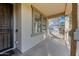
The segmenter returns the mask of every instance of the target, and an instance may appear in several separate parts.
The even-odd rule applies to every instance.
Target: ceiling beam
[[[63,12],[53,15],[51,15],[46,18],[50,19],[51,18],[60,16],[65,15],[65,12]]]
[[[66,13],[67,6],[67,2],[65,5],[65,9],[64,12]],[[64,15],[66,15],[65,13]]]

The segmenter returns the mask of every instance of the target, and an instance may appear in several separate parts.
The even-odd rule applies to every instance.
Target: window
[[[39,11],[34,8],[32,8],[32,34],[40,33],[45,32],[46,32],[46,29],[47,25],[46,27],[47,22],[46,17],[42,15]]]
[[[42,15],[42,32],[46,32],[47,26],[47,22],[46,17],[43,17]]]

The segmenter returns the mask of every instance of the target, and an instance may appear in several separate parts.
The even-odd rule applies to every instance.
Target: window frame
[[[43,15],[37,9],[32,6],[32,35],[31,36],[38,35],[38,34],[41,34],[47,31],[47,18]],[[35,30],[36,27],[35,27],[36,25],[34,26],[34,23],[36,23],[36,21],[35,21],[35,17],[40,20],[37,21],[38,22],[37,25],[39,25],[39,27],[37,27],[37,29]],[[43,30],[43,27],[45,27],[45,31]],[[45,26],[42,25],[45,23]],[[35,13],[39,15],[35,15]],[[46,21],[44,22],[44,20]],[[45,19],[42,18],[45,18]],[[40,28],[38,29],[38,28]],[[37,30],[37,31],[36,30]],[[35,32],[36,31],[36,32]]]

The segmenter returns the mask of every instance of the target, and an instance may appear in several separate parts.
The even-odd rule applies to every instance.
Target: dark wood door
[[[12,32],[14,31],[12,31],[13,27],[13,23],[12,18],[13,14],[12,16],[13,12],[12,14],[13,6],[10,4],[2,4],[1,2],[0,7],[0,52],[4,51],[5,50],[9,49],[13,47],[13,36]]]

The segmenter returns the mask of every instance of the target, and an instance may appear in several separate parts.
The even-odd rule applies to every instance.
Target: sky
[[[65,17],[63,16],[60,17],[60,22],[65,22],[65,19],[64,21]]]
[[[60,21],[61,24],[62,23],[66,21],[64,20],[65,18],[66,17],[62,16],[61,15],[60,20],[59,22],[53,18],[54,19],[50,20],[50,24],[49,25],[53,24],[54,25],[58,25]]]

